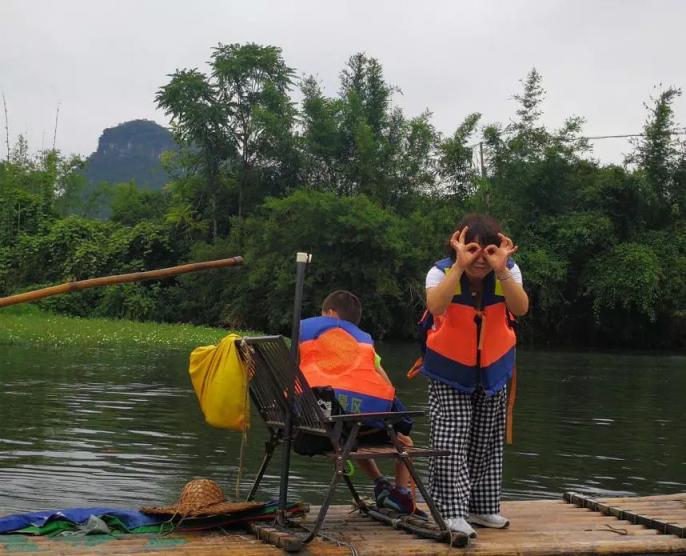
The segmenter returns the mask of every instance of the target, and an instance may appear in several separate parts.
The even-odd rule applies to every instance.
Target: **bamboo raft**
[[[358,554],[367,556],[394,554],[477,554],[481,556],[549,555],[570,554],[584,555],[609,554],[686,554],[686,493],[644,497],[591,499],[568,492],[563,500],[503,501],[503,513],[511,519],[511,526],[507,530],[478,529],[479,538],[471,540],[467,548],[455,548],[384,526],[353,511],[347,506],[331,506],[321,536],[302,549],[301,555],[329,555]],[[89,554],[158,556],[162,554],[205,556],[236,555],[254,556],[285,553],[280,549],[261,541],[246,531],[213,531],[213,532],[161,535],[132,535],[115,538],[104,535],[50,538],[15,535],[0,536],[0,555],[20,553],[24,556],[53,555],[67,556]],[[314,507],[303,523],[311,522],[317,511]]]

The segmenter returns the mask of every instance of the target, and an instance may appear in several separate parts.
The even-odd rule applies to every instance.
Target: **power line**
[[[610,135],[579,137],[579,139],[594,140],[604,139],[619,138],[646,137],[646,133],[635,133],[633,134]],[[667,131],[666,133],[670,135],[686,135],[686,129],[684,130]]]
[[[648,135],[644,133],[632,133],[628,134],[609,135],[587,136],[580,136],[576,139],[585,140],[598,140],[620,138],[624,138],[645,137]],[[666,131],[665,133],[669,135],[686,135],[686,127],[682,130]],[[478,148],[476,147],[482,148],[483,142],[478,142],[467,147],[473,149]]]
[[[472,165],[478,167],[481,177],[485,176],[483,145],[483,141],[482,141],[466,147],[472,151]],[[593,136],[580,136],[576,139],[592,141],[608,139],[646,137],[647,133],[631,133],[629,134],[603,135]],[[669,135],[686,135],[686,128],[664,132]],[[477,147],[479,149],[478,154],[474,151]],[[478,157],[478,160],[474,160]]]

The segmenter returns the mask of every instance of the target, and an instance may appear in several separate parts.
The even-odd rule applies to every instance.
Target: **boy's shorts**
[[[366,427],[363,426],[359,431],[357,444],[360,446],[384,444],[393,444],[388,433],[385,429]]]
[[[376,422],[372,424],[362,426],[358,435],[358,444],[363,445],[391,443],[391,440],[382,422]],[[409,416],[405,416],[401,420],[394,423],[393,427],[396,433],[398,433],[409,436],[413,425],[413,421]],[[396,396],[390,410],[392,412],[398,412],[407,411],[404,405]]]
[[[333,450],[329,438],[301,432],[296,436],[293,447],[295,452],[301,455],[318,455]],[[391,443],[391,440],[381,421],[373,420],[362,426],[358,435],[357,445],[369,445]],[[328,403],[333,399],[331,410],[332,415],[345,414],[336,400],[332,388],[312,388],[319,399]],[[412,429],[413,421],[410,417],[406,416],[399,421],[393,424],[394,430],[398,433],[409,435]],[[390,411],[395,412],[406,411],[405,406],[398,398],[394,398]]]

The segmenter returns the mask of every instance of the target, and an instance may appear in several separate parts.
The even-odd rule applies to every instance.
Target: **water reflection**
[[[28,511],[68,506],[107,505],[131,507],[173,500],[184,483],[194,477],[210,477],[220,482],[229,495],[234,495],[241,445],[239,434],[206,427],[187,376],[187,353],[175,351],[133,351],[60,349],[55,351],[3,346],[4,353],[0,363],[0,418],[3,425],[0,431],[0,512]],[[506,448],[504,496],[513,499],[557,497],[565,490],[575,490],[598,496],[666,493],[686,490],[686,425],[683,419],[683,394],[686,390],[686,359],[680,357],[620,356],[616,354],[523,352],[519,354],[518,399],[515,411],[515,444]],[[404,344],[380,344],[384,364],[398,386],[399,395],[411,409],[426,409],[426,382],[420,378],[405,380],[404,371],[415,356],[415,347]],[[293,458],[292,495],[317,504],[331,475],[328,463],[315,464],[308,458]],[[248,437],[243,474],[243,494],[260,461],[265,434],[257,415]],[[262,498],[278,496],[279,464],[278,458],[263,480]],[[427,422],[419,421],[413,434],[416,444],[427,443]],[[341,488],[336,502],[347,502],[349,498]],[[419,471],[426,473],[426,461],[418,461]]]

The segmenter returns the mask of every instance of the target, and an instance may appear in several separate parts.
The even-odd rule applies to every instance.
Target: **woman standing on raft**
[[[516,337],[513,327],[514,316],[524,315],[528,309],[528,297],[522,287],[521,271],[510,257],[518,250],[493,218],[473,213],[464,217],[449,240],[449,257],[436,262],[426,277],[427,307],[434,324],[427,333],[426,352],[421,372],[430,379],[429,394],[430,434],[433,448],[451,451],[449,456],[432,458],[430,466],[430,491],[450,529],[475,537],[476,533],[469,523],[498,528],[508,527],[509,521],[499,513],[507,397],[506,386],[514,367]]]

